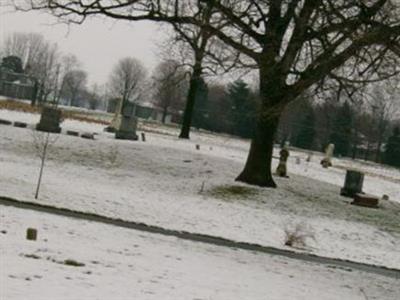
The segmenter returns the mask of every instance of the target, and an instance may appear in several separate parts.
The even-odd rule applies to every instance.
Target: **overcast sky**
[[[0,42],[3,42],[7,35],[14,32],[34,32],[43,34],[46,40],[56,42],[63,53],[68,53],[75,54],[82,63],[84,69],[89,73],[89,82],[102,84],[106,82],[113,66],[121,57],[131,56],[135,57],[142,61],[150,73],[159,61],[158,57],[157,40],[162,39],[166,35],[161,32],[160,26],[149,22],[132,22],[105,20],[98,18],[88,20],[82,25],[75,25],[67,26],[62,24],[58,24],[56,19],[46,14],[37,12],[18,13],[5,11],[5,9],[0,7]]]

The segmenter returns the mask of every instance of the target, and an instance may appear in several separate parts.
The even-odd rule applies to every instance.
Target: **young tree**
[[[20,9],[47,9],[54,15],[80,24],[89,16],[100,15],[123,20],[150,20],[201,26],[226,44],[250,58],[259,71],[259,83],[261,104],[249,153],[244,169],[236,180],[261,186],[276,187],[271,171],[271,164],[274,139],[280,116],[286,105],[317,84],[324,85],[328,78],[339,84],[353,84],[366,80],[370,81],[386,78],[396,73],[400,54],[400,6],[397,0],[372,0],[368,1],[290,0],[265,1],[251,0],[132,0],[128,1],[110,0],[87,1],[81,0],[70,2],[62,0],[26,0],[20,5],[15,6]],[[199,18],[206,9],[212,12],[210,22],[203,24]]]
[[[35,194],[35,199],[38,199],[44,170],[46,160],[48,156],[50,149],[58,139],[58,135],[53,135],[48,132],[32,131],[33,143],[34,148],[36,152],[36,154],[40,160],[39,174]]]

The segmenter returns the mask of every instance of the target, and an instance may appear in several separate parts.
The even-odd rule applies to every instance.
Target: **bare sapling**
[[[52,135],[48,132],[33,131],[33,145],[36,151],[36,155],[39,157],[41,164],[40,162],[40,167],[38,180],[36,188],[35,197],[35,199],[38,199],[44,169],[45,165],[46,159],[48,155],[49,148],[57,141],[58,137],[59,136],[53,135]]]

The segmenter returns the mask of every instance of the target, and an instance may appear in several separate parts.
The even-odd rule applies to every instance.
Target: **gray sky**
[[[56,19],[46,14],[37,12],[18,13],[5,11],[5,9],[0,7],[0,42],[2,42],[7,35],[13,32],[34,32],[43,34],[46,40],[57,43],[61,52],[75,54],[82,63],[84,69],[88,72],[90,83],[105,83],[114,64],[122,57],[131,56],[135,57],[142,61],[150,73],[159,61],[157,56],[158,50],[156,41],[162,39],[164,35],[160,29],[160,25],[148,22],[132,22],[105,20],[98,18],[89,19],[82,25],[75,25],[67,26],[62,24],[58,24]]]

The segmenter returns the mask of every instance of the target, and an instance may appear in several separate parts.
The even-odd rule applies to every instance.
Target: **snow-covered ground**
[[[111,226],[8,207],[2,207],[0,214],[0,299],[26,300],[103,299],[121,300],[130,299],[147,299],[180,300],[195,299],[199,300],[260,299],[278,300],[287,299],[295,300],[300,299],[314,300],[359,299],[398,300],[400,293],[400,287],[396,279],[353,270],[326,265],[321,265],[268,255],[193,242]],[[38,228],[38,241],[25,241],[25,232],[28,227]],[[72,267],[71,261],[82,265]]]
[[[233,180],[243,167],[249,146],[247,141],[226,136],[195,132],[190,141],[176,139],[175,127],[164,127],[151,123],[141,124],[140,129],[147,131],[147,143],[114,140],[112,134],[104,133],[103,126],[67,120],[63,124],[63,129],[73,129],[98,133],[95,141],[61,135],[51,149],[44,175],[39,202],[79,210],[181,230],[220,236],[236,240],[284,248],[285,229],[301,224],[314,234],[314,239],[307,240],[308,248],[301,251],[309,251],[319,255],[400,268],[400,207],[399,203],[400,197],[400,171],[371,164],[341,160],[334,160],[335,165],[355,167],[367,171],[364,191],[380,196],[387,193],[392,201],[383,202],[379,210],[351,206],[350,199],[340,197],[339,192],[344,180],[345,171],[342,167],[323,169],[320,165],[320,155],[315,154],[311,162],[307,164],[303,158],[300,165],[295,164],[295,156],[307,157],[305,153],[292,151],[288,166],[291,179],[276,178],[279,189],[265,189],[238,184]],[[0,185],[1,195],[32,201],[37,178],[39,161],[35,156],[31,130],[0,125]],[[0,118],[24,121],[34,125],[39,119],[38,115],[0,110]],[[195,150],[195,144],[200,144],[200,150]]]

